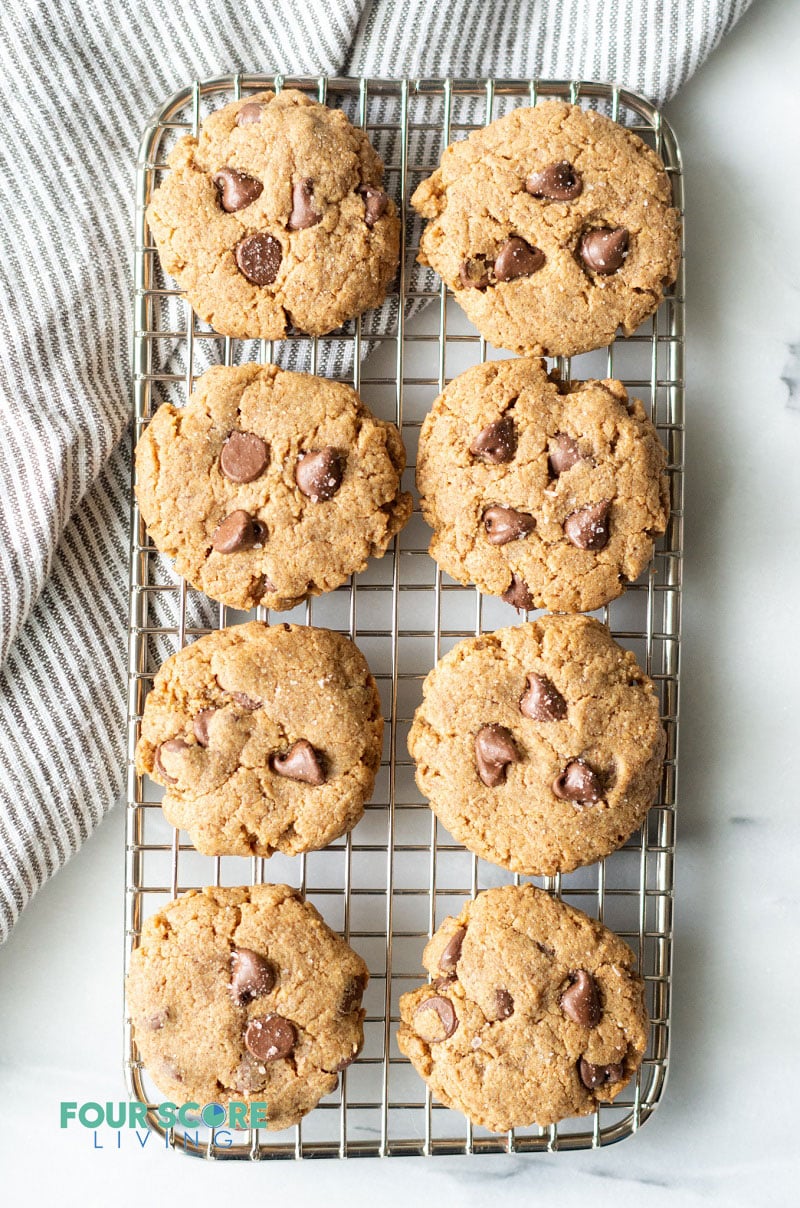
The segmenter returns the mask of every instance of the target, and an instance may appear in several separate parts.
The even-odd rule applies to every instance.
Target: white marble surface
[[[800,590],[797,532],[800,414],[786,403],[800,404],[800,240],[798,236],[800,7],[795,0],[756,0],[753,10],[667,112],[684,148],[688,199],[689,321],[685,632],[678,846],[673,1061],[664,1103],[639,1135],[603,1152],[515,1158],[408,1160],[209,1167],[162,1151],[91,1150],[91,1134],[58,1131],[58,1100],[117,1099],[121,1096],[121,960],[123,813],[116,809],[73,863],[35,899],[0,955],[0,1182],[2,1202],[133,1205],[147,1201],[205,1204],[259,1197],[332,1208],[378,1194],[387,1205],[422,1198],[482,1206],[494,1195],[546,1198],[564,1208],[574,1205],[748,1205],[796,1203],[800,1165],[791,1107],[800,1077],[796,1025],[800,989],[796,917],[798,909],[797,694],[800,653],[794,609]]]

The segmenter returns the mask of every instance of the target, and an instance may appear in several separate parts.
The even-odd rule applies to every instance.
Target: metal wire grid
[[[134,501],[132,515],[125,970],[144,918],[192,886],[284,881],[298,886],[370,964],[364,1051],[333,1092],[299,1125],[283,1133],[169,1129],[165,1142],[192,1154],[216,1159],[541,1151],[596,1147],[628,1137],[651,1115],[663,1090],[668,1059],[681,584],[683,427],[683,269],[657,315],[632,337],[596,354],[556,362],[565,377],[618,377],[646,404],[668,450],[673,511],[648,572],[623,598],[597,613],[638,657],[659,687],[668,742],[661,793],[640,833],[602,862],[568,875],[531,880],[612,926],[636,951],[652,1022],[648,1052],[638,1075],[613,1105],[600,1105],[593,1116],[496,1135],[470,1125],[463,1116],[438,1105],[395,1045],[399,994],[421,982],[421,948],[443,918],[484,887],[522,880],[477,858],[451,839],[416,791],[404,742],[426,671],[459,639],[516,622],[509,606],[447,580],[427,555],[427,531],[417,512],[385,557],[344,587],[279,617],[339,629],[360,644],[379,683],[387,725],[384,759],[373,799],[357,829],[322,852],[293,858],[203,858],[162,820],[156,786],[136,775],[133,759],[144,699],[161,660],[197,636],[244,618],[207,600],[176,577],[150,544]],[[470,327],[433,273],[415,264],[419,227],[406,203],[416,184],[435,167],[444,146],[513,107],[555,97],[599,107],[656,147],[671,175],[676,206],[683,207],[680,153],[670,127],[647,101],[620,88],[574,82],[505,81],[386,81],[234,75],[192,85],[171,97],[144,133],[138,165],[135,274],[134,441],[164,397],[187,397],[208,356],[224,363],[289,355],[292,364],[350,381],[375,412],[399,424],[409,452],[408,486],[412,486],[418,428],[436,393],[470,363],[506,354],[490,348]],[[196,129],[207,110],[263,87],[300,89],[343,109],[366,130],[386,160],[388,189],[403,208],[402,256],[395,292],[380,311],[320,340],[292,334],[279,344],[227,340],[203,325],[160,271],[143,212],[176,136]],[[161,1099],[141,1064],[126,1016],[126,1069],[130,1094],[152,1105]],[[149,1126],[164,1134],[151,1110]],[[373,352],[362,366],[366,340]]]

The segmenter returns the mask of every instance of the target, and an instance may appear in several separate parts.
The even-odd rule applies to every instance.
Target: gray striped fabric
[[[127,597],[127,535],[130,475],[126,433],[130,384],[130,308],[135,150],[143,124],[163,99],[190,80],[235,70],[384,75],[494,75],[613,80],[663,102],[682,84],[747,8],[749,0],[474,0],[450,5],[423,0],[192,0],[178,5],[166,0],[82,0],[7,0],[0,18],[0,128],[1,328],[0,351],[0,475],[3,528],[0,552],[0,942],[38,887],[70,857],[119,795],[123,774]]]

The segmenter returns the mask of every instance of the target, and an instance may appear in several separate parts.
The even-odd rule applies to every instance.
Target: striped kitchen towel
[[[125,433],[130,402],[131,294],[134,160],[142,127],[163,99],[190,80],[237,70],[388,76],[508,76],[613,80],[663,102],[686,80],[748,7],[750,0],[473,0],[448,3],[419,0],[211,0],[139,0],[134,4],[95,0],[6,0],[0,18],[2,301],[0,308],[0,477],[3,521],[0,562],[0,942],[38,887],[70,857],[119,796],[123,776],[130,466]]]

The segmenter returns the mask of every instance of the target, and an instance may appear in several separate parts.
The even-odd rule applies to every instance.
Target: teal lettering
[[[126,1110],[127,1106],[127,1102],[118,1101],[116,1105],[109,1101],[105,1104],[106,1109],[105,1122],[110,1128],[121,1129],[125,1123],[127,1114]],[[118,1108],[118,1115],[115,1115],[114,1107]]]
[[[99,1103],[93,1102],[89,1102],[81,1105],[78,1114],[78,1118],[81,1124],[85,1127],[93,1129],[104,1122],[104,1112],[102,1107]]]
[[[180,1107],[177,1114],[178,1123],[185,1128],[197,1124],[197,1117],[200,1109],[198,1104],[194,1102],[189,1102]]]
[[[129,1105],[129,1110],[128,1127],[135,1128],[146,1126],[148,1109],[147,1104],[140,1101],[131,1101]]]
[[[267,1102],[256,1101],[251,1103],[250,1108],[250,1127],[256,1128],[267,1124]]]
[[[243,1130],[248,1128],[247,1117],[248,1105],[244,1103],[234,1102],[229,1103],[229,1123],[231,1128]]]
[[[77,1107],[77,1102],[72,1101],[68,1102],[61,1102],[60,1107],[60,1128],[67,1128],[69,1120],[75,1118]]]
[[[158,1123],[165,1128],[170,1128],[174,1127],[176,1120],[176,1104],[169,1102],[163,1102],[158,1107],[156,1112]]]

